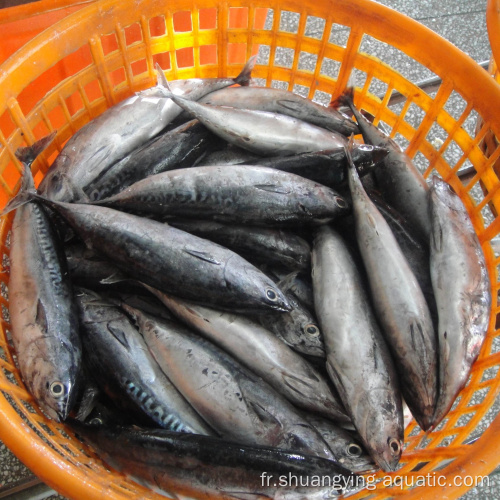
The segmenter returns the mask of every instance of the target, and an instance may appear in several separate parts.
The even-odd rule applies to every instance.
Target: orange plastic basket
[[[262,53],[253,75],[264,84],[285,87],[326,103],[345,88],[350,78],[358,85],[355,102],[388,126],[393,135],[428,176],[435,171],[450,183],[465,203],[485,253],[492,284],[493,307],[488,335],[468,383],[451,412],[437,430],[425,435],[413,422],[408,426],[401,470],[391,477],[439,474],[442,479],[434,486],[389,485],[387,477],[373,489],[361,491],[354,498],[389,498],[403,494],[410,498],[457,498],[473,485],[470,480],[490,473],[500,462],[500,416],[485,429],[485,417],[490,417],[500,382],[500,340],[497,325],[500,256],[493,251],[491,241],[500,231],[500,218],[493,215],[500,207],[500,182],[492,166],[500,156],[500,147],[488,158],[478,145],[489,129],[500,137],[500,86],[469,57],[425,27],[377,3],[366,0],[251,0],[171,0],[101,0],[79,9],[29,41],[0,67],[0,207],[15,192],[21,169],[13,154],[18,146],[30,144],[55,129],[58,137],[33,168],[38,182],[67,139],[80,127],[119,100],[155,83],[155,62],[162,64],[168,79],[237,75],[244,62],[260,45]],[[9,336],[7,273],[0,274],[3,295],[0,340],[0,437],[10,449],[43,480],[66,497],[75,498],[162,498],[109,469],[88,449],[79,443],[65,427],[48,420],[34,406],[17,370]],[[410,82],[411,75],[405,73],[408,62],[427,68],[429,76],[438,75],[444,80],[436,95],[428,95]],[[11,216],[1,222],[0,237],[4,266],[8,263]],[[387,104],[393,89],[407,97],[405,103],[389,108]],[[464,185],[456,173],[472,165],[477,173]],[[280,22],[283,11],[293,12],[294,26]],[[275,61],[276,54],[284,54],[290,63],[281,67]],[[302,69],[306,59],[315,61],[314,71]],[[476,136],[473,131],[478,116],[484,123]],[[397,68],[383,62],[389,55],[399,63]],[[271,20],[265,27],[259,19],[267,13]],[[314,20],[323,30],[311,29]]]

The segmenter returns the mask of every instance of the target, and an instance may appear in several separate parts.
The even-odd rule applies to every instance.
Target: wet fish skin
[[[353,260],[343,240],[331,227],[325,226],[317,229],[313,246],[312,271],[316,311],[324,336],[327,355],[327,370],[367,450],[378,465],[385,471],[395,470],[401,456],[403,444],[403,414],[398,379],[387,344],[381,333]],[[357,341],[352,342],[354,331]]]
[[[179,324],[163,322],[159,320],[146,319],[138,318],[139,330],[143,336],[151,352],[164,372],[207,423],[215,429],[221,437],[247,444],[254,444],[295,450],[333,460],[331,451],[319,434],[302,418],[294,407],[261,378],[251,372],[224,351],[210,342]]]
[[[128,405],[160,427],[181,432],[189,432],[213,436],[213,430],[198,415],[161,370],[150,354],[141,336],[122,310],[117,306],[95,293],[78,287],[74,293],[79,307],[80,322],[83,333],[82,337],[85,353],[85,358],[91,372],[108,396],[116,402],[128,401]]]
[[[134,150],[112,166],[104,173],[98,177],[84,189],[90,200],[99,200],[110,196],[124,189],[139,180],[158,173],[179,168],[187,168],[192,166],[208,151],[216,147],[218,139],[196,120],[192,120],[151,140],[139,148]]]
[[[311,412],[316,412],[334,420],[350,422],[342,405],[330,388],[327,380],[304,359],[285,345],[268,330],[249,317],[211,309],[155,292],[173,313],[184,323],[224,350],[264,380],[296,406]]]
[[[167,94],[177,104],[203,123],[214,133],[231,144],[261,155],[288,155],[337,148],[345,146],[346,140],[344,136],[307,123],[288,116],[270,112],[241,109],[224,106],[212,106],[184,99],[173,94]],[[272,130],[272,135],[268,132]]]
[[[471,366],[478,356],[488,328],[489,323],[492,297],[489,277],[484,254],[464,204],[444,181],[434,175],[430,191],[429,207],[432,221],[431,256],[431,274],[439,315],[438,337],[440,366],[439,375],[439,394],[433,425],[437,426],[448,412],[461,389],[465,386],[469,376]]]
[[[226,143],[225,147],[208,154],[201,160],[198,166],[219,166],[241,164],[248,164],[260,158],[264,158],[263,156],[254,154],[241,148]]]
[[[311,276],[309,272],[304,271],[288,273],[288,271],[275,268],[270,269],[267,265],[263,271],[267,274],[277,283],[279,283],[280,289],[286,294],[290,293],[311,312],[315,312],[314,303],[314,294],[311,280]]]
[[[173,101],[166,97],[163,86],[164,76],[163,71],[159,68],[157,86],[138,93],[113,106],[84,126],[71,137],[46,174],[39,187],[41,194],[55,201],[71,202],[85,199],[84,191],[87,186],[111,167],[116,162],[160,132],[182,111]],[[197,99],[209,92],[237,83],[244,85],[248,83],[255,58],[251,58],[237,78],[177,80],[170,83],[170,90],[177,94],[193,99]]]
[[[79,334],[77,310],[73,300],[72,290],[61,245],[49,217],[42,206],[36,202],[29,202],[18,207],[13,221],[10,251],[9,304],[12,337],[22,377],[28,389],[44,412],[51,418],[58,421],[66,419],[76,400],[80,382],[81,360],[81,346]],[[10,208],[29,190],[34,188],[30,167],[33,160],[49,141],[43,139],[31,147],[18,151],[18,155],[24,163],[24,174],[19,197],[12,200]]]
[[[212,221],[196,220],[185,219],[168,221],[172,226],[195,235],[202,237],[226,247],[234,251],[251,262],[264,262],[281,264],[291,269],[304,269],[310,265],[310,245],[302,238],[290,231],[280,229],[224,224]]]
[[[197,167],[182,169],[155,175],[138,182],[116,195],[93,204],[133,213],[143,213],[160,217],[182,217],[214,220],[227,223],[241,223],[260,226],[283,226],[297,224],[322,224],[349,212],[349,205],[334,190],[295,175],[260,166],[237,165],[230,168],[224,167]]]
[[[302,478],[302,484],[307,484],[307,478],[320,476],[332,479],[336,477],[340,488],[350,482],[356,482],[356,475],[329,460],[275,448],[251,446],[203,436],[173,433],[169,431],[107,426],[84,426],[78,423],[71,423],[72,428],[78,437],[91,445],[107,463],[151,488],[178,492],[190,497],[202,499],[227,498],[252,499],[272,499],[285,491],[307,494],[310,488],[281,487],[277,485],[279,476]],[[273,480],[262,479],[264,473]]]
[[[386,148],[389,152],[383,162],[385,168],[380,167],[374,172],[379,186],[383,193],[385,199],[403,215],[421,236],[425,241],[429,241],[430,235],[430,220],[427,207],[428,193],[429,188],[425,180],[409,157],[405,154],[395,142],[366,119],[355,107],[353,101],[353,89],[348,89],[338,102],[348,104],[357,121],[365,141],[374,145]]]
[[[367,274],[374,309],[390,349],[401,380],[401,391],[417,422],[425,431],[431,427],[437,395],[437,343],[431,314],[419,285],[388,224],[365,192],[354,166],[350,162],[349,173],[349,183],[352,196],[356,235]]]
[[[333,188],[339,188],[347,183],[347,161],[344,147],[335,149],[327,150],[282,157],[271,157],[246,161],[245,164],[256,164],[295,174]],[[354,162],[361,176],[368,174],[379,164],[388,153],[386,149],[368,145],[362,144],[355,146],[352,153]]]
[[[216,106],[226,106],[284,114],[346,136],[359,133],[358,127],[354,122],[334,108],[323,106],[311,100],[292,92],[280,89],[254,86],[238,87],[232,87],[216,91],[209,94],[200,99],[201,103]]]
[[[41,197],[37,197],[64,217],[85,243],[110,260],[127,276],[181,297],[222,307],[250,312],[272,309],[279,311],[288,310],[290,306],[279,288],[259,270],[233,252],[215,244],[156,221],[120,212],[112,209],[85,204],[54,202]]]

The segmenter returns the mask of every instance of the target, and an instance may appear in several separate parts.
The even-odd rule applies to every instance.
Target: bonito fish
[[[434,426],[438,425],[451,407],[458,393],[466,384],[472,364],[477,358],[488,328],[492,298],[489,277],[483,252],[467,211],[461,200],[444,181],[434,176],[430,192],[430,209],[432,224],[431,253],[431,277],[438,308],[439,322],[438,330],[439,346],[439,396],[434,417]]]

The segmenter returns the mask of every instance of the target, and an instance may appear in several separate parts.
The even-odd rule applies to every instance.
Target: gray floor
[[[380,0],[381,3],[418,20],[453,43],[477,61],[483,61],[490,58],[490,47],[487,35],[485,18],[486,0]],[[10,485],[30,475],[29,471],[0,443],[0,484]],[[462,498],[468,499],[500,500],[500,478],[492,474],[488,486],[473,489]],[[428,76],[423,69],[416,68],[408,68],[412,73],[412,78],[417,81]],[[61,496],[54,495],[49,498],[62,498]]]

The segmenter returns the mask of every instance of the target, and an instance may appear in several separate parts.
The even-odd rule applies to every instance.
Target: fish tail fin
[[[354,107],[354,87],[348,87],[341,95],[331,100],[329,107],[332,108],[337,109],[341,107],[349,107],[352,111]]]
[[[39,154],[45,150],[48,145],[52,142],[57,132],[53,131],[52,133],[35,142],[35,143],[30,146],[24,147],[20,147],[16,150],[15,155],[17,159],[26,165],[30,166]]]
[[[168,98],[172,97],[172,92],[170,86],[160,65],[157,63],[155,67],[157,74],[157,89],[163,97],[168,97]]]
[[[21,180],[21,185],[18,192],[15,197],[10,200],[0,214],[1,218],[14,210],[33,200],[37,195],[34,185],[34,181],[30,167],[27,165],[23,164],[23,174]]]
[[[235,83],[239,84],[241,86],[249,86],[251,78],[251,74],[253,70],[257,60],[257,55],[253,55],[247,62],[238,76],[234,79]]]

